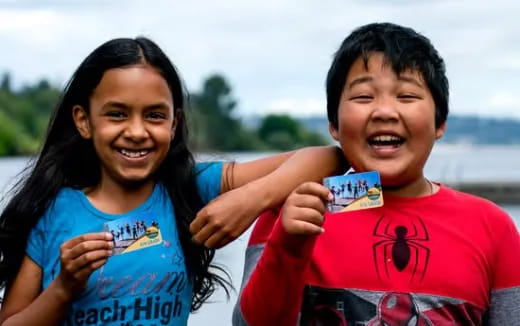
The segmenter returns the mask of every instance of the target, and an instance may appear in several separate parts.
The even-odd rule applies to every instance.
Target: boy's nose
[[[371,119],[375,121],[385,122],[392,121],[398,121],[399,115],[395,101],[387,100],[380,100],[376,102],[371,114]]]

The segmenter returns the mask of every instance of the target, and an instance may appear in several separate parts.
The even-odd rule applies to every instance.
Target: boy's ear
[[[72,110],[73,119],[76,127],[81,136],[85,139],[90,139],[91,137],[90,127],[90,123],[86,112],[83,107],[79,105],[75,105]]]
[[[333,124],[329,122],[329,132],[332,137],[334,140],[339,141],[339,138],[338,131],[334,126]]]
[[[435,138],[437,140],[441,138],[444,134],[446,130],[446,122],[444,122],[436,129]]]

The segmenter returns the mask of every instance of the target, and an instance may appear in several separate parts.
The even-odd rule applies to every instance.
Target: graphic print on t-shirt
[[[397,326],[408,325],[421,326],[448,325],[449,321],[460,320],[466,320],[469,325],[482,325],[481,317],[482,311],[464,301],[446,297],[398,292],[369,291],[324,288],[316,286],[306,285],[304,293],[304,299],[301,311],[300,326],[389,326]]]
[[[421,281],[424,277],[427,270],[430,257],[430,249],[426,246],[430,236],[422,219],[418,215],[410,216],[397,222],[390,217],[383,215],[378,219],[372,234],[375,238],[375,242],[372,246],[373,256],[376,272],[379,278],[385,277],[391,279],[395,271],[410,274],[410,281]]]

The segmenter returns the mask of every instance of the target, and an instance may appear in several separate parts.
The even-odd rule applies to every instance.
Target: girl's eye
[[[166,114],[165,114],[161,112],[151,112],[149,113],[148,113],[147,117],[154,120],[162,120],[166,119]]]
[[[106,116],[113,118],[122,118],[126,117],[126,114],[124,112],[120,111],[110,111],[106,113]]]

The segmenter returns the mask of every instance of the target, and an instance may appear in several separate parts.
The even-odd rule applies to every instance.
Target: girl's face
[[[72,111],[76,125],[81,135],[87,139],[92,139],[96,151],[101,163],[101,183],[111,182],[124,185],[147,182],[154,171],[156,171],[165,158],[175,133],[176,122],[172,95],[165,80],[157,70],[145,64],[126,67],[110,69],[105,72],[100,82],[94,90],[90,98],[90,110],[87,114],[81,106],[75,106]]]

